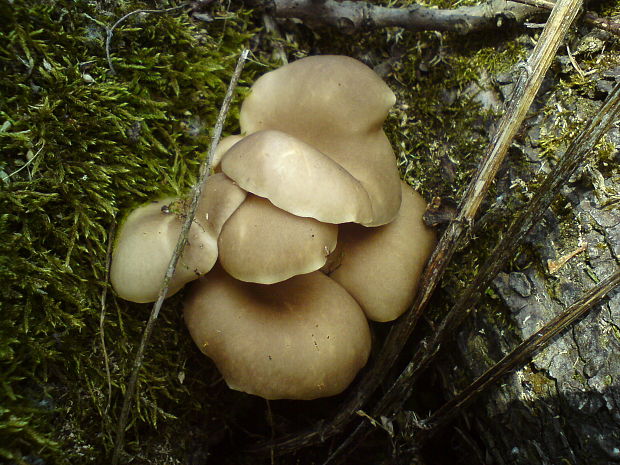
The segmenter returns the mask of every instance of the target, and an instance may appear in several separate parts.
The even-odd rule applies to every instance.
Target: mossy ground
[[[106,463],[130,365],[151,306],[125,303],[108,290],[103,313],[102,298],[106,285],[106,256],[110,228],[129,208],[165,193],[179,194],[192,185],[209,143],[209,135],[240,49],[250,43],[260,45],[242,75],[236,103],[256,76],[274,65],[269,59],[274,43],[291,57],[320,52],[348,54],[377,66],[394,54],[400,55],[386,78],[400,99],[386,126],[395,147],[403,176],[429,199],[435,195],[459,198],[482,153],[493,114],[481,107],[468,89],[481,79],[481,68],[490,74],[509,69],[525,55],[516,30],[492,38],[474,35],[465,39],[432,33],[409,34],[395,29],[347,37],[333,31],[313,32],[293,24],[290,41],[259,32],[260,15],[217,3],[211,5],[212,22],[192,22],[185,13],[136,15],[116,30],[111,46],[116,75],[110,74],[105,55],[106,29],[126,12],[154,6],[131,1],[105,8],[89,1],[0,1],[0,161],[0,309],[0,463],[59,464]],[[209,361],[199,354],[184,329],[179,311],[180,296],[167,300],[148,347],[127,436],[127,452],[135,463],[203,463],[214,445],[224,443],[234,452],[236,436],[266,438],[271,434],[264,401],[227,390]],[[313,412],[295,403],[273,403],[273,416],[291,431],[334,408],[337,399],[312,404]],[[465,282],[485,256],[479,249],[464,251],[447,282],[449,286]],[[233,105],[226,131],[236,131],[238,105]],[[107,347],[108,378],[101,338]]]

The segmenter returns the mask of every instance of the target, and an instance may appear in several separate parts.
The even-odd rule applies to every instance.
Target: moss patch
[[[144,5],[126,1],[111,13],[98,9],[93,2],[42,2],[25,0],[2,4],[0,15],[3,19],[0,48],[0,145],[0,212],[0,270],[2,319],[0,323],[0,460],[18,463],[100,463],[111,447],[111,433],[129,366],[149,308],[118,301],[109,293],[104,326],[112,377],[109,391],[99,332],[108,232],[115,217],[131,206],[163,193],[179,194],[194,182],[198,165],[207,151],[209,135],[239,52],[250,36],[244,11],[230,14],[213,6],[211,24],[192,23],[182,10],[172,14],[136,15],[117,29],[111,46],[117,75],[109,74],[104,48],[106,28],[122,15]],[[139,432],[147,425],[171,424],[189,410],[208,407],[210,399],[190,398],[182,376],[190,352],[179,319],[177,302],[172,301],[163,312],[141,375],[138,402],[132,414],[133,432],[128,438],[135,446]],[[160,443],[162,449],[188,440],[172,438],[174,427],[162,428]],[[248,65],[243,79],[251,79],[258,66]],[[237,118],[233,109],[228,130],[234,130]],[[131,449],[137,457],[151,452]]]

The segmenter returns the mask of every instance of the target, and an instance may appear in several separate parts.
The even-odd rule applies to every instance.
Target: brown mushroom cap
[[[223,173],[217,173],[212,175],[206,180],[196,212],[195,218],[210,235],[215,238],[218,238],[225,223],[245,200],[247,195],[246,191],[242,189],[234,182]]]
[[[369,68],[357,60],[348,57],[323,55],[304,58],[264,75],[256,81],[249,96],[244,101],[239,115],[242,132],[248,134],[267,129],[279,130],[297,138],[308,144],[334,160],[358,180],[367,192],[371,202],[373,219],[362,224],[370,226],[386,224],[396,216],[400,205],[400,195],[399,177],[393,152],[381,126],[390,107],[394,104],[395,96],[386,84]]]
[[[184,307],[184,318],[193,339],[203,353],[212,358],[230,388],[271,399],[302,399],[306,400],[335,395],[343,391],[365,364],[369,355],[371,340],[368,324],[358,304],[344,289],[320,272],[297,276],[280,283],[267,286],[236,281],[216,266],[205,279],[201,279],[193,285]]]
[[[326,258],[336,247],[338,230],[336,225],[323,223],[311,218],[298,217],[276,207],[267,200],[250,194],[224,225],[218,243],[220,262],[226,271],[235,278],[244,281],[267,284],[283,281],[293,276],[318,270],[325,264]]]
[[[142,303],[155,301],[171,257],[175,249],[182,226],[186,209],[186,202],[172,198],[167,198],[144,205],[131,212],[122,225],[116,238],[110,271],[110,279],[113,287],[121,298],[135,302]],[[188,282],[208,272],[213,266],[217,258],[217,238],[223,224],[244,200],[247,194],[223,174],[210,176],[205,185],[197,211],[195,223],[190,227],[188,242],[169,286],[168,297],[177,292]]]
[[[212,168],[217,172],[221,171],[220,166],[221,160],[224,154],[233,146],[238,142],[242,140],[244,137],[240,135],[231,135],[225,137],[221,139],[217,146],[213,156],[212,163]]]
[[[364,223],[371,221],[372,214],[368,195],[358,180],[330,158],[296,138],[279,131],[265,130],[248,136],[228,150],[222,160],[222,171],[246,190],[259,196],[268,198],[274,205],[297,216],[314,218],[322,222],[333,223],[355,222]]]
[[[338,250],[341,257],[340,264],[329,276],[344,287],[358,302],[370,320],[384,322],[396,319],[408,308],[416,294],[420,276],[426,263],[436,244],[436,236],[434,231],[425,225],[422,219],[426,206],[425,200],[403,181],[402,184],[403,201],[398,216],[392,223],[376,228],[366,228],[353,224],[340,226]]]
[[[345,56],[321,55],[307,57],[293,62],[261,76],[253,85],[250,93],[244,100],[240,115],[240,125],[243,133],[249,134],[264,129],[278,129],[298,137],[296,133],[277,126],[287,125],[292,129],[303,129],[309,139],[318,140],[325,134],[365,134],[369,132],[380,130],[389,110],[395,104],[395,96],[382,79],[368,67],[359,61]]]
[[[176,198],[167,198],[144,205],[131,212],[123,224],[117,236],[110,271],[110,279],[113,287],[120,297],[127,300],[140,303],[152,302],[157,299],[158,293],[181,230],[182,221],[175,212]],[[170,283],[168,295],[172,295],[177,292],[188,282],[209,271],[217,259],[217,248],[216,239],[202,233],[201,228],[197,224],[190,229],[188,239],[189,243],[178,264],[176,272]]]

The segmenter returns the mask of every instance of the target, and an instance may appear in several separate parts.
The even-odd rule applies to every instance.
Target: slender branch
[[[523,213],[513,222],[472,283],[462,294],[461,298],[449,312],[429,340],[424,340],[403,372],[377,405],[372,412],[373,417],[390,416],[401,408],[419,374],[427,368],[444,343],[472,311],[483,292],[489,285],[501,268],[516,251],[521,241],[534,224],[538,223],[561,189],[575,173],[599,140],[610,130],[620,117],[620,82],[612,91],[598,113],[591,118],[577,137],[573,140],[560,161],[548,175]],[[368,423],[360,423],[355,430],[339,448],[336,452],[340,454],[346,454],[356,447],[370,429]]]
[[[108,388],[107,402],[103,413],[107,413],[111,405],[112,387],[111,374],[109,360],[105,342],[105,332],[104,328],[105,324],[106,306],[107,296],[108,290],[112,251],[115,237],[116,221],[113,221],[108,232],[108,243],[106,255],[104,286],[100,300],[100,307],[101,305],[99,327],[100,339],[104,361]]]
[[[167,294],[170,281],[176,269],[177,264],[187,242],[187,238],[190,227],[194,220],[199,199],[205,182],[211,171],[212,161],[214,153],[221,136],[222,131],[239,78],[249,53],[246,48],[241,54],[238,60],[221,107],[214,129],[208,155],[201,165],[199,178],[192,191],[191,202],[174,251],[166,271],[157,300],[154,304],[145,328],[133,363],[130,377],[127,384],[123,404],[116,431],[115,446],[112,459],[112,465],[117,465],[124,446],[124,436],[130,410],[136,389],[139,371],[142,365],[145,348],[164,300]]]
[[[490,386],[496,383],[501,377],[514,369],[520,368],[537,351],[545,347],[556,336],[571,326],[594,308],[597,303],[620,284],[620,271],[617,272],[588,291],[582,298],[531,335],[497,363],[473,382],[466,388],[419,425],[415,441],[420,445],[441,428],[447,425],[475,400]]]
[[[260,3],[273,11],[274,16],[282,18],[298,18],[310,23],[316,23],[350,31],[372,29],[386,27],[400,27],[414,31],[433,30],[454,32],[462,34],[497,28],[509,21],[520,23],[533,16],[553,9],[554,2],[546,0],[489,0],[484,4],[472,6],[465,6],[454,9],[439,9],[416,5],[403,8],[384,7],[371,2],[327,0],[320,1],[309,0],[250,0],[253,4]],[[596,13],[588,12],[583,15],[583,21],[590,25],[620,36],[620,23],[609,18],[600,18]]]
[[[178,10],[189,6],[189,4],[185,3],[174,7],[159,10],[155,9],[145,9],[135,10],[125,15],[118,20],[112,27],[108,28],[107,33],[105,46],[105,50],[107,59],[111,74],[117,74],[112,63],[111,54],[111,43],[115,29],[131,16],[141,13],[158,14],[166,13]]]
[[[0,175],[0,181],[6,182],[13,176],[17,174],[34,162],[37,157],[38,157],[45,146],[45,141],[33,156],[22,166],[16,170],[9,174],[4,174]]]
[[[439,9],[416,5],[403,8],[393,8],[381,6],[370,2],[327,0],[322,1],[306,0],[269,0],[267,4],[273,11],[274,16],[284,18],[295,17],[305,21],[318,23],[347,30],[363,30],[395,26],[414,31],[433,30],[455,32],[461,34],[496,28],[506,20],[511,20],[521,22],[535,14],[540,13],[540,9],[501,0],[491,0],[483,5],[461,7],[454,9]]]
[[[587,11],[583,14],[582,19],[588,25],[604,30],[617,36],[620,36],[620,22],[614,20],[610,18],[600,17],[594,12]],[[554,7],[554,2],[546,0],[512,0],[512,1],[537,8],[550,10]]]
[[[480,268],[479,273],[465,291],[461,293],[461,297],[436,330],[427,345],[434,351],[426,354],[423,349],[416,352],[411,361],[392,388],[383,398],[381,405],[392,405],[391,411],[400,403],[399,396],[403,395],[421,370],[428,366],[434,355],[444,342],[472,311],[481,296],[504,265],[515,253],[520,243],[533,225],[539,223],[552,202],[556,199],[561,189],[575,173],[601,138],[610,130],[620,117],[620,82],[614,88],[599,111],[587,123],[578,136],[574,138],[560,161],[547,176],[522,214],[516,218],[486,261]]]
[[[418,321],[449,264],[450,260],[473,221],[479,208],[489,189],[510,145],[528,110],[556,53],[560,43],[580,9],[582,0],[559,0],[552,12],[537,44],[517,81],[512,99],[493,136],[476,173],[469,186],[461,203],[457,217],[448,225],[422,276],[418,294],[412,306],[407,313],[400,318],[392,328],[384,346],[372,365],[366,372],[348,399],[334,417],[324,424],[319,424],[309,431],[296,435],[282,438],[276,444],[280,453],[315,444],[340,431],[350,420],[353,413],[362,407],[381,382],[399,354]]]

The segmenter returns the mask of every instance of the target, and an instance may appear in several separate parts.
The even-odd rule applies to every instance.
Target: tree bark
[[[488,464],[607,464],[620,462],[620,369],[620,293],[617,289],[609,298],[535,356],[530,364],[511,375],[471,410],[471,434],[481,437]],[[608,139],[614,147],[606,163],[593,163],[564,187],[563,197],[528,236],[525,252],[512,269],[500,274],[494,282],[494,287],[513,324],[510,330],[494,324],[488,315],[478,315],[459,335],[457,345],[461,354],[442,366],[440,370],[452,384],[450,396],[458,391],[459,378],[471,380],[481,374],[520,340],[530,336],[594,285],[620,268],[620,221],[618,167],[620,160],[620,131],[616,128],[608,133]],[[527,163],[507,165],[496,201],[500,204],[510,197],[517,182],[534,178],[537,172],[548,170],[550,161],[539,141],[541,136],[558,130],[562,118],[552,113],[541,114],[531,121],[513,154],[513,161],[521,157]],[[587,98],[577,98],[570,103],[572,112],[578,117],[600,103]],[[568,105],[554,92],[543,95],[543,105],[555,104],[559,110]],[[604,89],[606,85],[599,80],[598,89]]]

